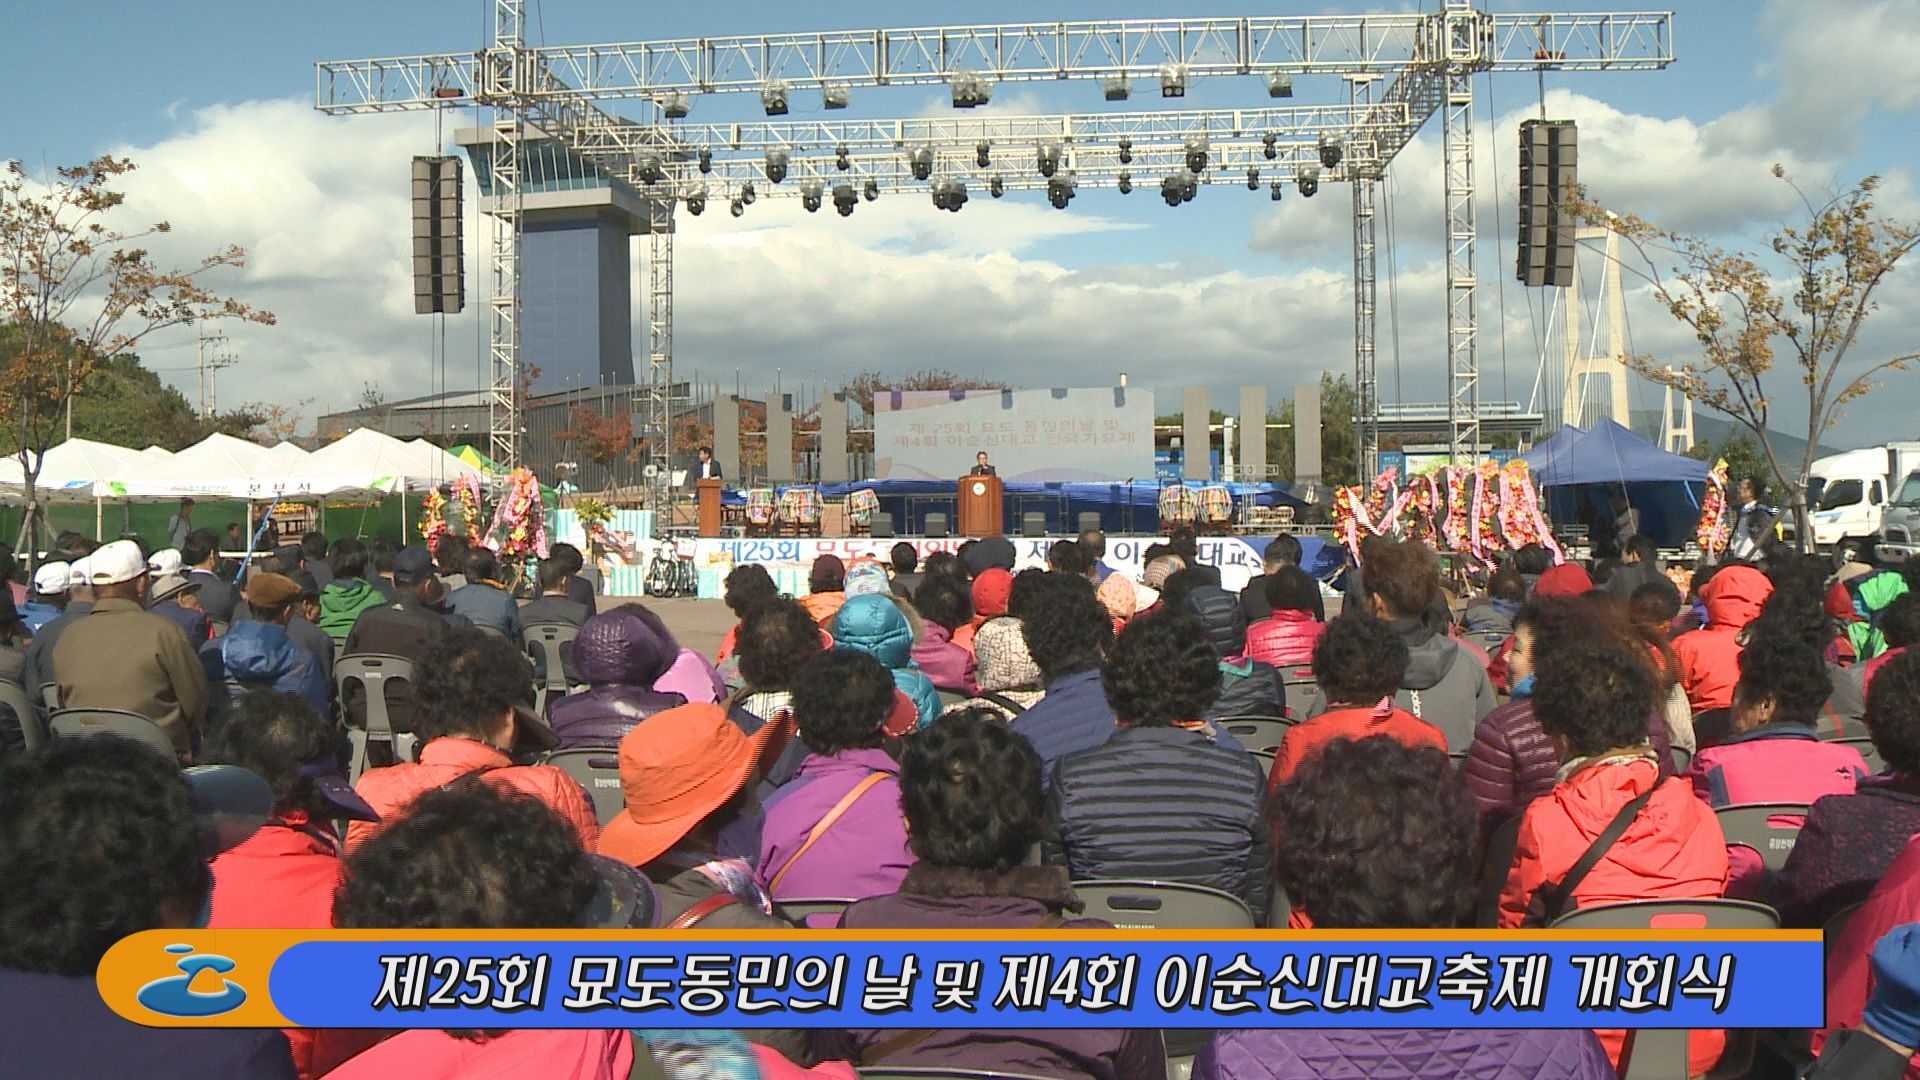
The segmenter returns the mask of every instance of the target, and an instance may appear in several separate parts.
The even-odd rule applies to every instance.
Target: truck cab
[[[1876,556],[1886,562],[1904,563],[1920,553],[1920,471],[1906,476],[1883,516],[1883,527],[1876,549]]]
[[[1815,550],[1833,555],[1837,561],[1851,561],[1873,552],[1883,539],[1886,510],[1894,500],[1895,485],[1920,468],[1920,442],[1902,442],[1855,450],[1822,458],[1813,463],[1807,495]]]

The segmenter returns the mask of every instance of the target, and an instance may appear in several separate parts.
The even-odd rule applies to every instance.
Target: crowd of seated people
[[[1139,878],[1212,890],[1250,926],[1367,931],[1538,928],[1585,907],[1639,900],[1757,900],[1789,927],[1829,927],[1828,1028],[1757,1050],[1787,1072],[1866,1037],[1896,1056],[1920,1040],[1919,994],[1893,991],[1920,981],[1920,843],[1920,617],[1898,571],[1875,571],[1869,598],[1818,561],[1781,554],[1698,569],[1684,598],[1640,542],[1598,573],[1530,548],[1489,569],[1477,596],[1449,598],[1435,551],[1415,541],[1368,540],[1343,603],[1297,565],[1298,544],[1273,543],[1261,575],[1228,589],[1189,535],[1118,562],[1097,533],[1047,548],[1044,567],[1020,565],[1004,539],[934,554],[816,562],[809,596],[784,597],[763,567],[735,567],[724,588],[735,623],[712,658],[685,647],[656,604],[592,607],[574,595],[576,557],[556,553],[521,590],[482,549],[300,544],[223,576],[199,533],[171,556],[120,540],[42,563],[0,623],[0,676],[73,707],[123,710],[151,722],[155,740],[56,737],[29,753],[10,705],[0,716],[0,1046],[29,1074],[276,1077],[534,1075],[615,1080],[667,1062],[694,1075],[852,1078],[855,1068],[930,1067],[1105,1080],[1166,1077],[1170,1047],[1155,1030],[742,1030],[684,1045],[660,1031],[199,1031],[138,1028],[103,1008],[89,980],[102,952],[122,934],[159,927],[424,929],[1097,929],[1075,883]],[[1491,1076],[1612,1077],[1629,1043],[1620,1031],[1223,1030],[1179,1051],[1197,1077]],[[258,828],[208,849],[189,764],[244,768],[265,782]],[[1777,873],[1721,821],[1722,810],[1773,803],[1798,842]],[[540,702],[541,672],[519,632],[564,626],[567,692]],[[385,712],[330,673],[369,656],[404,659],[406,676],[381,683]],[[600,809],[556,753],[601,751],[621,799]],[[1689,1073],[1707,1075],[1733,1041],[1704,1029],[1688,1038]],[[405,738],[358,765],[351,745],[380,714]],[[1284,691],[1311,677],[1313,707],[1290,715]]]

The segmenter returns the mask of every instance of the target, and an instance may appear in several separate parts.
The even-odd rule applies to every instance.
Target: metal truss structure
[[[1671,12],[1487,13],[1455,0],[1433,13],[1048,22],[694,38],[647,42],[531,47],[525,43],[525,0],[494,0],[494,41],[483,51],[319,63],[315,103],[325,113],[349,115],[476,105],[492,109],[494,134],[489,350],[493,369],[491,453],[516,462],[519,421],[518,248],[526,141],[549,138],[596,162],[648,199],[694,215],[724,203],[736,215],[761,196],[802,198],[810,209],[853,213],[852,200],[921,189],[949,207],[955,185],[972,198],[1041,189],[1060,207],[1080,188],[1144,188],[1182,202],[1203,187],[1243,183],[1276,199],[1338,181],[1352,184],[1357,445],[1363,477],[1374,471],[1380,410],[1375,362],[1375,207],[1388,165],[1435,112],[1443,114],[1449,446],[1458,459],[1478,454],[1481,431],[1477,346],[1472,77],[1482,72],[1656,70],[1674,61]],[[688,120],[701,95],[753,92],[783,113],[792,93],[816,92],[827,110],[844,108],[855,89],[950,84],[957,107],[983,103],[1000,83],[1098,80],[1110,102],[1153,93],[1177,100],[1194,78],[1253,77],[1273,105],[1250,108],[872,120],[806,120],[708,124]],[[654,473],[665,495],[672,402],[672,220],[650,242],[648,373]],[[1345,102],[1291,104],[1296,76],[1340,76],[1347,87]],[[613,115],[598,102],[642,102],[643,121]]]

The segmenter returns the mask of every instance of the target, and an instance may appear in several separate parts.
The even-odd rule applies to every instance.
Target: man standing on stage
[[[696,479],[721,479],[722,475],[720,467],[713,457],[712,449],[704,446],[697,449],[698,459],[696,474]]]
[[[976,456],[976,462],[969,475],[980,476],[991,476],[996,474],[995,467],[989,463],[987,451],[979,451]]]

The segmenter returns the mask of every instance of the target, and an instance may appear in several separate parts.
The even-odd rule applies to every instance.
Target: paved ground
[[[720,600],[671,599],[603,596],[598,599],[598,608],[603,611],[625,602],[639,602],[659,614],[672,630],[681,645],[711,659],[725,633],[735,622],[732,612]]]

